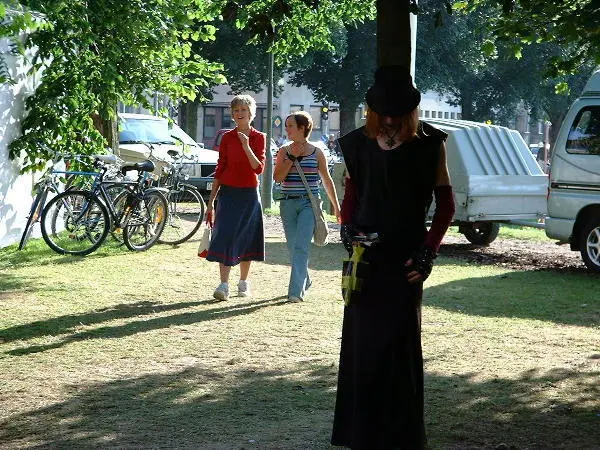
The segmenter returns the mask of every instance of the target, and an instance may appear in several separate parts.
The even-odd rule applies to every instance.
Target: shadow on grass
[[[50,319],[33,322],[0,330],[0,337],[4,342],[8,342],[18,340],[24,340],[46,336],[57,336],[63,334],[72,332],[74,328],[84,325],[91,325],[117,319],[121,319],[175,310],[188,308],[205,304],[212,301],[204,301],[172,303],[163,304],[163,303],[147,301],[142,301],[137,303],[127,304],[118,304],[114,306],[80,314],[74,314],[56,317]]]
[[[172,326],[192,324],[210,320],[228,318],[252,313],[264,307],[275,306],[288,303],[283,296],[276,298],[239,304],[234,304],[212,300],[196,302],[187,302],[170,305],[146,305],[138,303],[80,315],[72,315],[60,317],[2,330],[1,338],[6,341],[10,341],[19,339],[45,336],[57,337],[57,341],[49,344],[24,346],[4,352],[9,355],[18,356],[41,352],[62,347],[72,342],[89,339],[109,339],[120,338],[158,329],[168,328]],[[171,315],[165,317],[139,318],[140,314],[150,314],[198,306],[204,304],[214,304],[223,306],[201,311],[194,311]],[[72,331],[72,327],[129,317],[138,317],[139,320],[134,320],[122,325],[106,325],[83,331]],[[27,327],[32,325],[36,328],[31,335],[27,336]]]
[[[34,292],[42,288],[43,284],[38,279],[34,278],[13,275],[9,273],[3,273],[0,278],[0,299],[4,295],[9,295],[13,293],[9,292],[18,290],[22,292]]]
[[[597,294],[597,278],[584,273],[572,273],[559,276],[555,273],[544,271],[512,271],[498,276],[467,278],[438,285],[426,287],[424,294],[424,304],[452,311],[487,317],[499,317],[533,319],[563,324],[593,327],[600,323],[600,299]],[[441,265],[455,267],[470,267],[467,263],[445,258],[437,262]]]
[[[319,247],[311,244],[309,256],[309,269],[318,270],[339,270],[341,273],[342,260],[347,254],[341,243],[330,243],[325,246]],[[264,264],[289,266],[289,254],[285,241],[280,242],[266,241],[265,248],[266,258]]]
[[[333,414],[336,367],[314,362],[310,364],[299,364],[292,370],[261,371],[234,367],[228,373],[198,364],[179,372],[146,375],[134,378],[75,386],[69,400],[17,414],[6,414],[0,424],[0,446],[36,448],[230,448],[328,449]],[[428,374],[426,378],[426,417],[431,448],[493,448],[501,443],[518,448],[542,449],[553,448],[596,448],[600,438],[597,413],[598,375],[556,370],[545,374],[527,372],[512,380],[498,379],[482,382],[473,381],[473,377],[460,375],[450,377]],[[576,395],[567,399],[543,395],[550,388],[568,381],[579,388]]]
[[[111,238],[107,238],[107,241],[97,250],[91,254],[86,256],[60,255],[48,247],[42,239],[36,240],[27,244],[23,250],[19,251],[17,245],[13,245],[0,249],[0,269],[25,267],[28,266],[38,266],[75,263],[87,259],[101,259],[119,254],[131,252],[124,245],[117,242]]]

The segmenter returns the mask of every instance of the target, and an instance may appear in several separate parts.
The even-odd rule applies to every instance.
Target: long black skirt
[[[220,262],[227,266],[237,265],[241,261],[264,261],[264,230],[262,210],[257,188],[241,188],[221,185],[218,193],[214,224],[211,240],[206,259],[210,261]]]
[[[361,290],[345,308],[344,314],[335,415],[331,441],[332,445],[349,447],[353,449],[420,449],[425,447],[426,441],[423,412],[424,406],[423,363],[421,343],[421,310],[422,284],[411,285],[405,281],[405,270],[400,263],[371,263],[364,278]]]

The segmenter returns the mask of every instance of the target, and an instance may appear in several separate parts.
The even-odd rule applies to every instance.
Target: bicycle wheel
[[[168,213],[168,204],[165,196],[157,191],[144,192],[142,197],[127,215],[124,220],[123,232],[123,236],[125,244],[130,250],[137,251],[145,251],[157,242],[164,228]]]
[[[110,220],[108,211],[103,203],[90,192],[72,189],[56,196],[47,204],[42,213],[41,225],[42,235],[47,244],[55,251],[61,254],[86,255],[96,250],[102,243],[109,232]]]
[[[193,186],[183,185],[179,189],[169,191],[167,196],[168,202],[168,212],[167,221],[158,242],[162,243],[173,244],[180,244],[190,239],[197,231],[200,227],[204,218],[205,206],[204,202],[200,194]]]
[[[33,230],[34,225],[40,218],[47,196],[48,191],[45,189],[38,193],[35,198],[32,204],[25,228],[21,237],[18,249],[21,250],[25,247],[30,237]]]
[[[128,195],[129,191],[122,186],[118,185],[115,185],[106,187],[106,192],[111,202],[115,212],[115,217],[118,221],[123,217],[123,213]],[[124,244],[123,229],[120,223],[112,223],[111,221],[110,232],[113,238],[121,244]]]

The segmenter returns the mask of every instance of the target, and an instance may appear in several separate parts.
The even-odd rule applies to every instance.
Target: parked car
[[[160,176],[164,167],[173,162],[173,158],[167,154],[169,150],[175,150],[188,157],[190,161],[186,160],[183,172],[189,176],[188,183],[197,187],[205,198],[210,192],[218,159],[218,154],[210,150],[205,149],[203,144],[199,144],[195,141],[177,125],[162,117],[141,114],[119,113],[119,147],[120,157],[129,162],[138,162],[151,158],[155,163],[156,167],[155,174]]]

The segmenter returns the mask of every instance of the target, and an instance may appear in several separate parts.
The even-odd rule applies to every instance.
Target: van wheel
[[[459,231],[464,234],[468,241],[477,245],[488,245],[496,239],[498,235],[500,227],[500,224],[496,222],[475,222],[473,223],[465,223],[461,224]]]
[[[579,247],[582,258],[586,266],[591,270],[596,272],[600,272],[600,217],[594,216],[587,221],[581,229]]]

